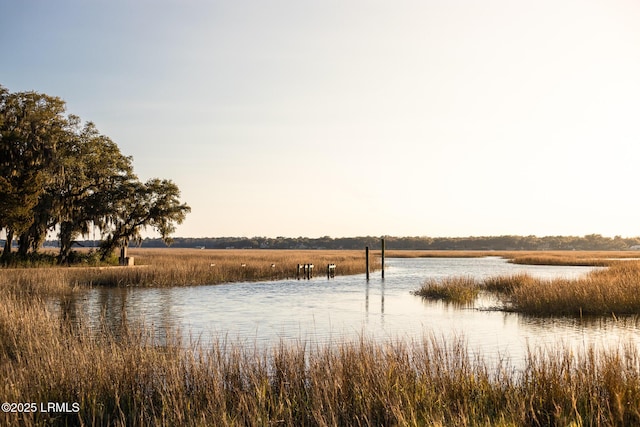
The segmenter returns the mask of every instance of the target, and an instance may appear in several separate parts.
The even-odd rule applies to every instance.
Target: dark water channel
[[[427,278],[463,275],[477,278],[522,272],[545,278],[579,276],[593,269],[588,267],[542,266],[526,266],[510,264],[500,257],[481,258],[445,258],[387,259],[386,279],[382,280],[378,271],[372,274],[369,282],[361,275],[334,278],[318,277],[311,280],[291,280],[204,286],[149,289],[143,288],[95,288],[77,294],[74,299],[63,304],[55,302],[55,309],[68,316],[81,318],[95,326],[102,320],[115,330],[127,322],[139,322],[153,329],[161,340],[167,331],[178,328],[185,337],[205,344],[217,339],[224,339],[250,346],[269,347],[284,341],[326,344],[365,337],[377,340],[421,339],[432,334],[438,338],[463,337],[468,343],[469,350],[489,358],[505,358],[522,360],[528,348],[561,344],[579,348],[590,346],[616,346],[640,343],[640,323],[637,317],[576,319],[572,318],[538,318],[494,310],[497,302],[489,297],[481,298],[473,306],[462,308],[440,302],[429,302],[410,294]]]

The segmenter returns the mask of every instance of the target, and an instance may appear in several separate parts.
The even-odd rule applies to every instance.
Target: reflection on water
[[[208,286],[165,288],[94,288],[54,302],[62,320],[73,323],[79,318],[96,328],[102,325],[116,333],[131,322],[141,323],[152,330],[162,342],[167,332],[177,328],[188,338],[206,343],[213,339],[226,338],[251,346],[271,346],[282,340],[324,343],[355,339],[364,336],[379,340],[404,338],[420,339],[427,334],[446,337],[465,337],[470,350],[491,357],[523,359],[529,347],[550,346],[562,343],[574,346],[611,345],[639,342],[638,317],[581,319],[569,318],[538,318],[494,310],[499,302],[492,296],[482,296],[472,307],[458,307],[440,302],[426,301],[410,294],[426,279],[457,275],[471,276],[479,279],[497,275],[524,272],[540,277],[575,277],[593,269],[588,267],[528,266],[510,264],[499,257],[459,259],[426,258],[420,259],[387,259],[386,279],[373,276],[367,282],[364,275],[306,280],[290,280]]]

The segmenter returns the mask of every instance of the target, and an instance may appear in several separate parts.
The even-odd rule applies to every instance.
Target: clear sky
[[[161,177],[175,180],[192,211],[175,236],[328,236],[389,235],[402,236],[559,235],[640,236],[640,2],[633,0],[391,0],[232,0],[20,0],[0,4],[0,83],[11,91],[34,90],[65,99],[68,111],[92,122],[132,157],[139,178]]]

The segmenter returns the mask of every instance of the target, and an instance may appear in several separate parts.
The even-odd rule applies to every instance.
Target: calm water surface
[[[588,267],[544,266],[526,266],[510,264],[498,257],[481,258],[441,258],[387,259],[386,278],[382,280],[378,271],[372,274],[368,283],[363,275],[305,280],[292,280],[154,289],[133,288],[125,289],[96,288],[77,295],[74,300],[59,305],[67,315],[82,317],[97,325],[102,318],[116,329],[124,320],[141,322],[154,329],[161,338],[167,329],[179,328],[186,337],[206,343],[219,338],[224,338],[250,346],[269,347],[283,341],[318,343],[322,344],[357,339],[362,336],[378,340],[417,339],[433,334],[438,338],[464,337],[470,350],[489,358],[507,358],[521,361],[529,348],[565,344],[580,348],[587,346],[615,346],[640,343],[640,322],[637,317],[614,319],[537,318],[493,310],[497,302],[489,298],[480,298],[473,307],[462,308],[440,302],[429,302],[410,294],[426,279],[460,275],[482,278],[497,275],[524,272],[543,278],[575,277],[593,269]]]

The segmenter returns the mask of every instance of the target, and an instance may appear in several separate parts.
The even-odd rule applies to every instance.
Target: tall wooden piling
[[[370,270],[369,265],[370,267],[369,258],[369,248],[367,245],[365,249],[366,268],[366,280],[369,281],[370,275]]]
[[[119,265],[122,266],[128,265],[127,264],[126,258],[128,257],[127,246],[128,245],[122,245],[120,249]]]
[[[385,276],[385,240],[383,237],[381,240],[381,276],[383,280]]]

